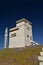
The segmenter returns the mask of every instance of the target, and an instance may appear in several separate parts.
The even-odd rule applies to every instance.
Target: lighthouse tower
[[[4,48],[8,48],[8,28],[6,26],[5,30],[5,34],[4,43]]]

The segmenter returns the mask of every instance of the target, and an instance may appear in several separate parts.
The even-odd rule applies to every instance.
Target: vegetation
[[[19,49],[13,49],[15,48],[11,49],[6,48],[8,49],[5,49],[1,50],[0,53],[0,65],[38,65],[38,56],[40,55],[40,51],[42,51],[42,46],[29,46],[31,47],[27,47]]]

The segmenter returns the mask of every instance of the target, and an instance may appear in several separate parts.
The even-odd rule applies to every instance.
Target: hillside
[[[4,49],[0,51],[0,65],[38,65],[38,59],[37,58],[40,53],[41,49],[42,51],[42,46],[30,46],[32,47],[28,47],[19,49]]]

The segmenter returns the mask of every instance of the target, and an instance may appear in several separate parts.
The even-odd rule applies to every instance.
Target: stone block
[[[41,61],[43,61],[43,56],[38,56],[38,60]]]
[[[40,52],[40,55],[43,56],[43,52]]]
[[[42,50],[43,52],[43,47]]]
[[[39,65],[43,65],[43,62],[39,62]]]

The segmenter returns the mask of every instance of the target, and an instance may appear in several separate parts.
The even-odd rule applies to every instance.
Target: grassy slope
[[[19,52],[19,50],[11,49],[4,49],[0,51],[0,65],[38,65],[38,59],[37,58],[40,53],[40,52],[42,48],[42,46],[32,46],[34,47],[30,46],[32,47],[27,47],[22,50]]]

